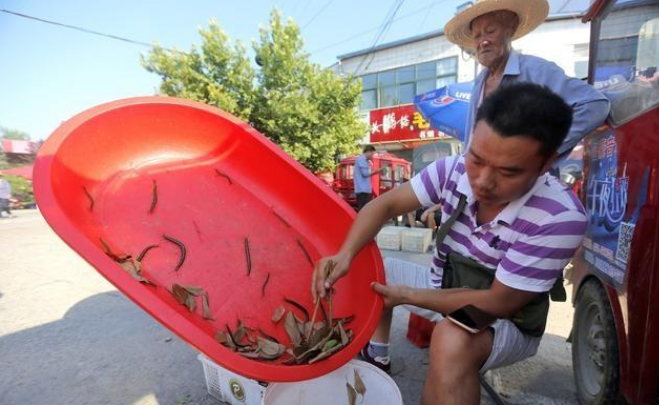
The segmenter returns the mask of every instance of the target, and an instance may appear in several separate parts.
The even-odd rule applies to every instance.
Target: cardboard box
[[[381,229],[376,238],[377,245],[380,249],[397,250],[401,250],[401,233],[406,228],[402,227],[388,226]]]
[[[201,353],[198,357],[203,366],[208,393],[215,398],[232,405],[261,405],[265,390],[268,384],[247,378],[234,373],[218,365]]]
[[[403,231],[401,236],[402,250],[412,252],[417,252],[424,253],[432,246],[432,230],[425,228],[405,228]]]

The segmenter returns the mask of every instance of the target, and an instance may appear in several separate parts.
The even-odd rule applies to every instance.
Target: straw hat
[[[519,25],[512,39],[517,39],[529,33],[542,23],[547,17],[549,10],[549,5],[547,0],[477,0],[475,5],[469,7],[453,17],[444,27],[444,32],[447,38],[452,42],[467,50],[475,50],[476,46],[475,42],[472,37],[470,25],[475,18],[494,11],[507,10],[516,14],[519,18]]]

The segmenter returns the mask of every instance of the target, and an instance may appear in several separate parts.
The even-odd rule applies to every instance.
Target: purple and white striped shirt
[[[431,269],[431,285],[440,289],[445,255],[454,252],[473,259],[486,266],[496,270],[496,278],[504,285],[524,291],[548,292],[582,242],[587,224],[585,209],[574,193],[553,176],[546,174],[539,178],[529,192],[508,204],[493,221],[478,226],[476,220],[476,205],[465,167],[464,156],[456,156],[435,161],[411,179],[411,185],[421,204],[427,207],[442,203],[441,219],[444,224],[458,204],[461,195],[467,196],[467,205],[454,224],[440,247],[441,257],[435,249]]]

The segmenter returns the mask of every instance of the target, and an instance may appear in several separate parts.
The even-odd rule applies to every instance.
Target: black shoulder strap
[[[457,206],[453,211],[451,215],[446,222],[441,225],[437,233],[436,238],[436,244],[437,254],[439,255],[441,245],[446,236],[451,228],[466,205],[467,199],[466,195],[461,195],[460,199]]]

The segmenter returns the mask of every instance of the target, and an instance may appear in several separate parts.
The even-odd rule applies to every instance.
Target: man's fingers
[[[387,295],[388,290],[386,286],[377,282],[372,282],[371,285],[372,289],[377,293],[381,295]]]

